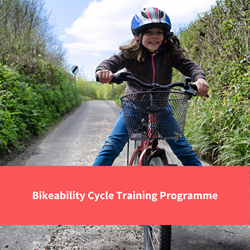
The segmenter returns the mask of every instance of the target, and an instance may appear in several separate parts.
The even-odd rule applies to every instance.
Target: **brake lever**
[[[184,81],[184,85],[185,93],[186,93],[191,96],[197,96],[198,94],[197,86],[195,84],[191,84],[191,78],[189,77],[185,77]]]
[[[112,82],[119,84],[123,83],[123,81],[129,80],[127,79],[128,77],[129,76],[133,74],[129,72],[122,72],[114,75],[113,76]]]
[[[127,78],[126,77],[133,74],[129,72],[120,72],[122,73],[114,74],[112,79],[111,82],[114,83],[120,84],[124,82],[123,81]],[[99,77],[98,75],[94,76],[96,77],[96,81],[99,82]]]

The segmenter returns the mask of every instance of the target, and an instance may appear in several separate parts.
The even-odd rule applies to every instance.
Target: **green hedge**
[[[52,84],[46,83],[45,82],[39,83],[34,75],[30,76],[24,76],[6,66],[0,65],[0,152],[11,153],[12,149],[23,147],[23,142],[28,140],[34,136],[39,135],[57,121],[65,114],[81,103],[81,100],[77,86],[71,81],[66,72],[52,65],[47,65],[49,70],[53,76]]]
[[[187,50],[186,56],[194,61],[201,66],[207,75],[207,79],[210,86],[209,96],[211,97],[205,101],[200,98],[196,98],[191,101],[187,120],[186,135],[196,151],[201,155],[212,160],[215,165],[250,165],[250,76],[250,52],[249,48],[250,20],[250,2],[238,0],[218,0],[214,6],[208,11],[200,15],[198,19],[190,24],[188,27],[182,29],[179,34],[181,43]]]

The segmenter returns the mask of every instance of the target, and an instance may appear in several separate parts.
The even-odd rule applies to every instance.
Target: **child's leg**
[[[122,110],[120,114],[120,115],[110,135],[106,141],[105,141],[104,145],[95,160],[93,164],[93,166],[111,166],[116,158],[120,153],[123,149],[129,138],[127,129],[125,123],[123,112]]]
[[[182,163],[185,166],[202,166],[202,164],[199,159],[197,155],[194,152],[191,146],[188,142],[184,136],[183,137],[176,141],[174,140],[166,140],[173,152]]]

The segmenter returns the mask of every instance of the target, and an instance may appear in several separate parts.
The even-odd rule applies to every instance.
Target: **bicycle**
[[[158,146],[158,139],[177,139],[183,136],[185,121],[189,98],[198,94],[196,85],[192,84],[190,77],[185,77],[184,82],[176,82],[169,85],[161,85],[154,83],[145,83],[136,78],[132,73],[126,72],[121,72],[113,76],[112,82],[120,84],[124,81],[131,81],[148,90],[125,95],[120,98],[126,125],[130,139],[135,141],[135,148],[130,159],[128,154],[128,166],[169,166],[178,164],[169,164],[168,158],[164,149]],[[171,250],[171,225],[144,225],[144,246],[145,250]],[[175,89],[180,86],[183,89]]]

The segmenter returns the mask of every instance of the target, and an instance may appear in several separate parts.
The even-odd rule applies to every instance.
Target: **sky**
[[[170,18],[172,25],[172,32],[177,33],[180,27],[186,26],[192,21],[196,19],[198,15],[210,9],[216,2],[216,0],[205,0],[201,1],[197,0],[176,0],[172,1],[168,0],[96,0],[92,1],[86,0],[45,0],[45,7],[48,12],[51,12],[51,22],[55,25],[55,29],[60,33],[59,37],[67,51],[66,60],[69,65],[76,65],[79,67],[81,74],[84,74],[86,78],[90,80],[94,79],[95,70],[99,63],[115,54],[119,53],[119,46],[125,42],[133,38],[130,27],[133,16],[144,7],[156,7],[165,11]]]

